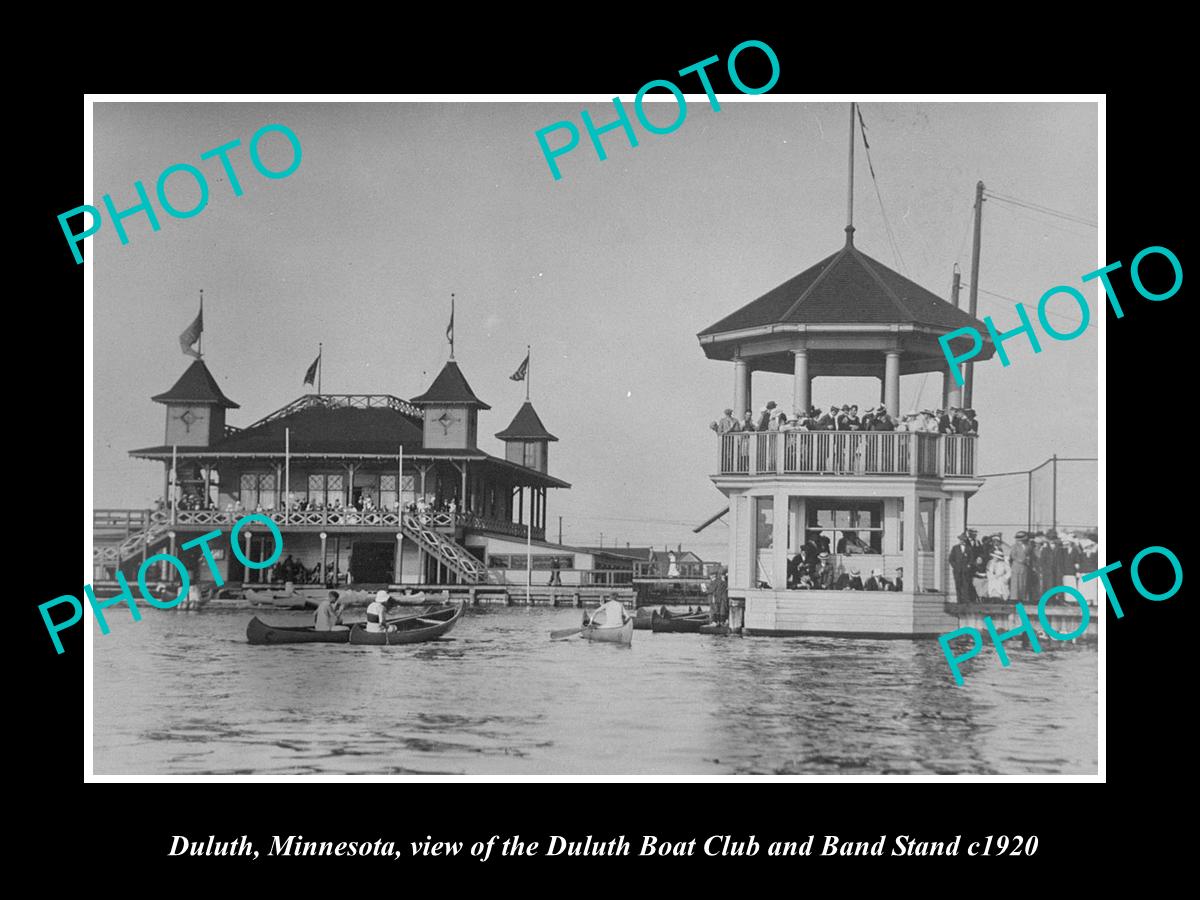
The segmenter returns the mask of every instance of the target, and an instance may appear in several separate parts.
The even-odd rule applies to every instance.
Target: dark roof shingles
[[[494,436],[501,440],[537,440],[558,441],[557,437],[548,432],[534,408],[531,402],[527,400],[520,408],[507,428]]]
[[[196,359],[168,391],[155,395],[151,399],[160,403],[176,402],[216,403],[227,408],[239,408],[239,405],[225,396],[217,384],[214,378],[202,360]]]

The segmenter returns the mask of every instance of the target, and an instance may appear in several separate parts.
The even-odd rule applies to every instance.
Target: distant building
[[[158,462],[163,468],[163,491],[155,510],[96,510],[97,578],[102,579],[118,565],[132,576],[145,556],[163,551],[184,557],[206,582],[212,579],[197,548],[180,554],[180,545],[209,531],[220,530],[227,540],[212,542],[223,581],[254,584],[280,581],[285,560],[292,578],[310,584],[475,584],[508,580],[518,560],[523,584],[527,549],[544,584],[553,568],[591,570],[592,556],[545,542],[548,490],[571,486],[548,473],[548,444],[558,439],[548,432],[528,400],[498,437],[505,443],[504,457],[494,456],[478,448],[479,413],[491,408],[477,397],[454,359],[448,361],[425,393],[406,401],[388,394],[358,395],[307,394],[242,429],[226,423],[226,412],[240,408],[221,391],[205,362],[197,358],[169,390],[152,398],[166,407],[163,443],[131,451],[131,457]],[[250,512],[270,516],[283,534],[283,556],[274,566],[259,571],[244,566],[225,548],[233,523]],[[272,538],[264,525],[242,528],[243,552],[252,560],[264,560],[273,550]]]

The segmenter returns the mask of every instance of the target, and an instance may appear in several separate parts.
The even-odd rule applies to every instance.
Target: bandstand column
[[[962,388],[956,381],[954,372],[956,367],[949,367],[943,371],[943,409],[948,409],[962,406]]]
[[[747,410],[751,409],[752,400],[751,393],[751,370],[748,361],[742,358],[735,358],[734,362],[735,370],[735,390],[734,415],[740,420]]]
[[[900,351],[887,351],[885,359],[884,392],[884,406],[889,416],[898,418],[899,412]]]
[[[396,545],[394,562],[393,581],[396,584],[401,584],[403,580],[403,543],[404,537],[402,532],[396,532]]]
[[[906,592],[911,593],[919,593],[918,570],[919,546],[917,534],[917,524],[919,509],[919,502],[917,494],[913,492],[904,496],[904,507],[903,511],[905,548],[903,554],[905,572],[904,577]]]
[[[794,358],[793,414],[804,415],[811,406],[811,384],[809,374],[807,349],[792,350]]]

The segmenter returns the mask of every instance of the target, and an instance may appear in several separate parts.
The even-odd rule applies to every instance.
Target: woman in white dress
[[[992,599],[1004,599],[1008,597],[1011,569],[1002,550],[996,549],[991,552],[991,559],[987,565],[987,598]]]

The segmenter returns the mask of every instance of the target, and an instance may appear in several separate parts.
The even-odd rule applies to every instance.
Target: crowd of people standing
[[[861,415],[858,405],[831,406],[827,412],[815,406],[802,413],[794,413],[790,416],[774,401],[768,401],[757,413],[747,410],[740,420],[734,416],[732,408],[725,408],[722,418],[709,424],[711,429],[721,435],[740,432],[789,431],[847,431],[916,432],[973,435],[978,434],[978,422],[975,411],[969,408],[927,409],[907,414],[898,419],[888,414],[885,406],[865,407]]]
[[[959,603],[983,602],[989,600],[1036,602],[1047,589],[1065,584],[1080,588],[1079,577],[1098,568],[1098,546],[1091,538],[1066,532],[1060,535],[1055,529],[1033,532],[1017,531],[1011,545],[1004,542],[1001,534],[988,535],[981,539],[974,528],[961,533],[949,556],[949,565],[954,578],[956,598]]]

